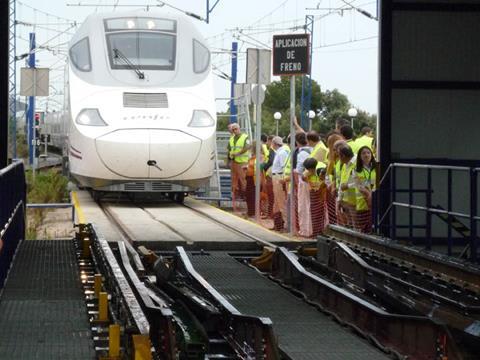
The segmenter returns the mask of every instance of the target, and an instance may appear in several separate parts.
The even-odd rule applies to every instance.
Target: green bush
[[[67,189],[68,179],[62,175],[57,169],[51,169],[47,171],[36,172],[35,180],[33,180],[32,172],[29,169],[26,173],[27,179],[27,203],[55,203],[68,201],[68,193]]]
[[[58,203],[68,201],[68,191],[67,189],[68,179],[62,175],[57,169],[51,169],[50,170],[37,172],[34,181],[31,170],[26,170],[27,192],[27,203]],[[27,217],[29,218],[26,237],[28,239],[35,239],[37,236],[36,229],[42,222],[48,209],[27,209]]]

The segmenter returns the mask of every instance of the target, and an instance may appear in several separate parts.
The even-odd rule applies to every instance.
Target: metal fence
[[[0,260],[0,289],[2,289],[17,248],[19,244],[25,237],[25,215],[26,193],[26,183],[25,179],[24,166],[22,162],[16,162],[0,170]]]
[[[447,255],[451,256],[466,257],[473,262],[478,261],[478,223],[480,219],[478,212],[479,195],[478,190],[478,175],[480,168],[394,163],[389,166],[381,180],[374,200],[374,224],[376,232],[395,240],[406,240],[413,245],[424,247],[427,251],[446,248]]]

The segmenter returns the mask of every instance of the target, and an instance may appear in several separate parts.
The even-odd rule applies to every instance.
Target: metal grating
[[[128,183],[124,184],[124,187],[125,191],[145,191],[145,183],[143,182],[138,182],[134,183]]]
[[[159,182],[152,182],[152,190],[155,191],[171,191],[172,189],[172,184]]]
[[[141,108],[168,108],[168,99],[166,93],[123,93],[123,103],[124,107]]]
[[[78,273],[73,242],[69,240],[24,240],[20,246],[13,266],[0,300],[0,324],[8,324],[8,326],[0,326],[0,359],[95,359],[95,354]]]
[[[317,360],[328,359],[351,360],[367,359],[371,360],[380,359],[388,359],[389,357],[363,339],[355,335],[347,328],[343,327],[332,319],[294,296],[288,291],[262,276],[252,269],[240,263],[225,253],[211,252],[209,256],[205,255],[190,256],[195,269],[213,286],[229,300],[231,304],[244,314],[249,315],[268,317],[272,320],[275,333],[278,337],[281,350],[288,354],[289,358],[297,360]]]

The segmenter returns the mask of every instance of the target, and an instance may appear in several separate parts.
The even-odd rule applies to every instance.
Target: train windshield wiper
[[[134,70],[137,75],[138,75],[139,79],[144,79],[145,77],[144,73],[135,65],[122,53],[119,49],[113,48],[114,56],[116,58],[118,58],[122,60],[130,69]]]

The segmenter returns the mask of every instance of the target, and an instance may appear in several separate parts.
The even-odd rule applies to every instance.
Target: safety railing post
[[[432,206],[432,169],[428,167],[427,172],[427,182],[426,205],[426,209],[427,207],[426,216],[426,249],[430,251],[432,246],[432,214],[430,210]]]
[[[447,250],[448,256],[452,256],[452,247],[453,243],[452,234],[452,217],[450,214],[452,210],[452,170],[448,168],[447,173],[447,206],[448,216],[447,220],[448,224],[447,231]]]
[[[478,239],[477,234],[477,216],[478,206],[477,202],[478,196],[478,186],[477,182],[478,174],[477,169],[471,169],[470,172],[470,258],[472,262],[476,262],[477,258],[477,243]]]
[[[413,168],[409,166],[409,190],[408,188],[409,196],[409,204],[413,206]],[[410,206],[409,210],[409,238],[410,242],[413,237],[413,210]]]
[[[396,166],[393,164],[390,177],[390,191],[389,196],[391,200],[390,202],[392,207],[391,208],[390,227],[390,239],[395,240],[396,238],[396,206],[392,204],[396,201]]]

